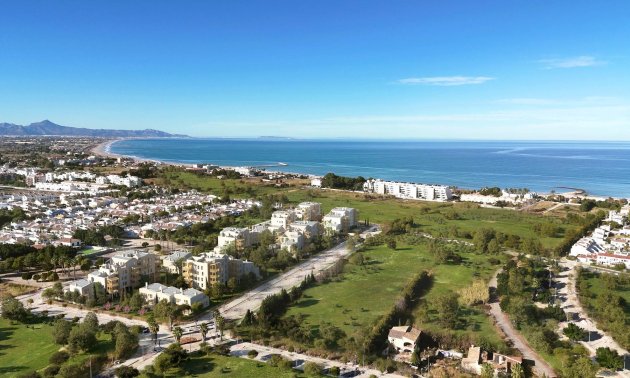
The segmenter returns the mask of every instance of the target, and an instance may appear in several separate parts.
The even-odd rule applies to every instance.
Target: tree
[[[396,250],[397,246],[397,242],[396,242],[395,238],[390,238],[387,240],[387,244],[388,248],[393,249],[391,250]]]
[[[444,326],[452,329],[456,327],[458,316],[459,307],[458,300],[458,296],[454,293],[450,292],[439,296],[435,299],[434,306],[438,313],[440,323]]]
[[[306,362],[304,365],[304,373],[309,376],[319,376],[322,370],[320,366],[317,364],[313,362]]]
[[[49,363],[52,364],[56,365],[60,365],[67,361],[70,357],[67,351],[57,351],[52,354],[49,359]]]
[[[116,369],[115,368],[115,373],[117,377],[122,378],[131,378],[136,377],[140,375],[139,371],[135,368],[129,366],[123,365]]]
[[[591,361],[588,357],[583,356],[576,359],[571,359],[564,365],[563,374],[562,373],[563,378],[595,378],[598,369]]]
[[[615,370],[623,368],[623,357],[618,354],[616,350],[612,350],[607,347],[605,348],[597,348],[596,353],[596,360],[599,365],[605,368],[613,369]]]
[[[177,343],[180,343],[181,338],[183,334],[183,330],[181,327],[177,326],[173,328],[173,335],[175,338]]]
[[[563,330],[563,334],[569,338],[570,340],[575,342],[583,340],[587,336],[587,332],[585,330],[573,323],[569,323]]]
[[[159,324],[158,324],[153,316],[150,316],[147,322],[149,327],[150,332],[153,334],[154,342],[155,343],[157,343],[157,339],[159,330]]]
[[[79,325],[72,328],[69,335],[68,340],[68,344],[71,350],[76,351],[89,351],[96,345],[97,341],[95,332],[91,328],[89,324],[83,323]]]
[[[223,333],[225,325],[225,321],[224,317],[219,314],[215,317],[216,327],[220,334],[220,338],[222,341],[223,335]]]
[[[91,312],[88,312],[83,320],[83,324],[96,334],[98,331],[99,322],[97,317],[95,313]]]
[[[2,318],[21,322],[25,320],[29,313],[24,307],[24,305],[18,300],[14,298],[9,296],[2,301]]]
[[[143,296],[138,293],[140,292],[134,292],[130,299],[129,300],[129,305],[132,309],[136,311],[140,309],[144,304],[145,301]]]
[[[513,364],[511,367],[511,378],[525,378],[525,373],[523,368],[521,364]]]
[[[59,345],[65,345],[68,343],[68,339],[70,332],[72,328],[72,324],[70,322],[63,319],[56,319],[53,325],[52,334],[54,342]]]
[[[200,324],[199,328],[202,339],[202,343],[206,341],[206,337],[209,330],[209,328],[208,323],[204,322]]]
[[[488,363],[484,363],[481,368],[481,375],[480,373],[481,378],[493,378],[494,376],[494,369],[492,365]]]

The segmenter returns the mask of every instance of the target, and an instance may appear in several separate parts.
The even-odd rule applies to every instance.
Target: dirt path
[[[515,329],[507,316],[501,310],[498,302],[490,303],[490,313],[495,320],[496,324],[512,342],[514,347],[522,353],[524,359],[530,360],[534,362],[533,371],[538,376],[556,377],[554,370],[532,349],[520,333]],[[497,276],[501,271],[503,269],[499,269],[494,275],[488,284],[491,291],[497,288]]]

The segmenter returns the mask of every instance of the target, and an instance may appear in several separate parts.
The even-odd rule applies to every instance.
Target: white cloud
[[[575,57],[562,58],[550,59],[545,59],[539,60],[539,63],[542,63],[546,69],[566,68],[589,67],[594,66],[603,65],[607,63],[606,61],[600,60],[592,56],[579,56]]]
[[[481,76],[444,76],[440,77],[416,77],[400,79],[397,82],[401,84],[414,85],[423,85],[446,86],[456,86],[465,85],[482,84],[495,78],[490,77]]]

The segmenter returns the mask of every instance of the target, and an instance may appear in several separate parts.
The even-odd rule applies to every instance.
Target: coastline
[[[167,161],[155,159],[150,159],[129,155],[118,154],[111,151],[112,145],[117,142],[137,138],[117,138],[113,139],[108,139],[94,146],[90,150],[93,154],[101,157],[117,159],[120,158],[129,159],[137,163],[142,163],[147,162],[162,165],[184,167],[193,167],[197,164],[172,161]],[[556,194],[564,196],[568,198],[574,198],[578,197],[599,200],[604,200],[608,198],[618,199],[622,199],[626,197],[615,196],[593,195],[582,189],[577,188],[563,187],[567,192],[557,192]],[[273,169],[266,169],[265,172],[276,174],[287,174],[308,176],[310,178],[318,178],[323,176],[310,173],[300,173],[283,170]],[[232,169],[241,167],[243,166],[218,166],[224,169]],[[469,190],[469,188],[463,188],[452,186],[457,189]],[[551,193],[541,193],[541,195],[550,195]],[[480,188],[475,188],[471,190],[477,190]]]

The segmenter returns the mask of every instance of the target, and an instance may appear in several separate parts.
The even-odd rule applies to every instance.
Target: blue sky
[[[630,140],[630,3],[626,1],[418,1],[77,1],[23,1],[3,1],[0,13],[0,121],[24,124],[46,119],[68,126],[129,129],[152,128],[198,136],[249,136],[270,135],[305,137],[539,139],[579,139]]]

